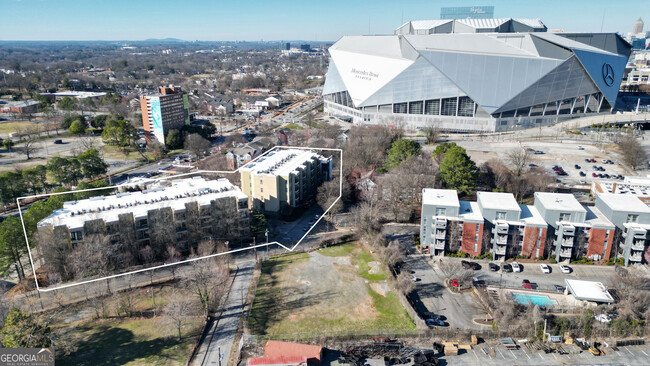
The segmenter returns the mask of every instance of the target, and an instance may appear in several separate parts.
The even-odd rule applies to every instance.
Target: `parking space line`
[[[537,353],[542,360],[544,360],[544,359],[541,354],[542,353]]]
[[[581,353],[578,355],[582,358],[584,358],[584,354],[582,353]]]
[[[631,352],[627,347],[623,347],[624,349],[628,351],[631,355],[633,355],[635,354]]]
[[[479,360],[479,359],[475,351],[473,350],[472,350],[477,360]]]
[[[506,358],[502,352],[501,352],[499,348],[497,348],[497,350],[501,355],[505,360]]]
[[[557,359],[557,355],[556,357],[555,353],[551,353],[555,359]]]
[[[645,351],[641,350],[641,351],[644,355],[648,356],[648,355]]]
[[[514,357],[516,358],[514,359],[518,359],[518,357],[516,356],[512,350],[510,350],[510,352],[513,356]]]
[[[527,359],[531,359],[530,355],[527,354],[529,353],[523,353],[529,358]]]

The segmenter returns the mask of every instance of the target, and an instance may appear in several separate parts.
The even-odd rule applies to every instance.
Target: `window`
[[[536,257],[539,257],[539,253],[540,251],[538,247],[536,250]]]
[[[425,102],[425,114],[430,115],[439,115],[440,113],[440,100],[428,100],[426,101]]]
[[[458,115],[463,116],[472,117],[474,113],[474,103],[470,98],[465,96],[466,97],[459,97],[459,111]]]
[[[605,240],[604,243],[603,250],[607,250],[608,240]]]
[[[417,101],[413,102],[410,102],[409,105],[409,114],[422,114],[423,108],[423,102],[421,101]]]
[[[539,228],[538,232],[538,236],[540,236],[540,238],[543,234],[543,228]]]
[[[570,222],[571,220],[571,214],[569,213],[560,213],[559,217],[559,221],[563,221]]]
[[[407,114],[407,103],[396,103],[394,104],[393,105],[393,113]]]
[[[496,212],[496,220],[505,220],[506,218],[506,212]]]
[[[477,234],[475,234],[475,242],[478,242],[479,238],[479,235]],[[475,250],[476,252],[476,249]]]
[[[610,232],[608,229],[606,232],[606,234],[605,238],[609,238]]]
[[[480,225],[478,224],[476,224],[476,232],[478,233],[480,229]]]
[[[78,231],[79,232],[72,232],[70,233],[70,237],[71,241],[77,241],[82,240],[83,236],[82,232]]]
[[[541,245],[541,238],[538,238],[537,243],[537,247],[540,247]]]
[[[442,102],[441,115],[454,116],[456,116],[457,108],[457,99],[455,98],[445,98],[447,99],[442,99]]]
[[[478,250],[478,243],[475,243],[474,246],[474,252],[477,252]]]
[[[627,223],[637,223],[638,221],[638,216],[640,215],[634,214],[628,214],[627,217]]]
[[[436,208],[436,216],[445,216],[446,214],[446,208],[442,207],[443,208]]]

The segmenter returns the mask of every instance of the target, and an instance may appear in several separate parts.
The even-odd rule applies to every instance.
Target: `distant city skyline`
[[[163,0],[139,0],[135,1],[117,0],[0,0],[3,17],[0,23],[0,40],[142,40],[154,38],[176,38],[189,41],[275,41],[288,40],[335,41],[344,35],[391,34],[395,28],[410,20],[440,18],[440,7],[469,6],[495,6],[494,17],[499,18],[517,17],[524,18],[540,18],[549,29],[562,29],[568,32],[631,32],[637,18],[650,18],[650,0],[619,0],[615,3],[610,0],[572,1],[548,0],[543,2],[496,0],[469,1],[463,0],[422,0],[403,2],[384,0],[350,2],[338,0],[319,2],[289,0],[270,4],[264,1],[246,0],[227,2],[204,0],[177,1]]]

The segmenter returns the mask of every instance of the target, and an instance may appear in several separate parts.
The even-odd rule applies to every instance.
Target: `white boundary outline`
[[[343,171],[343,149],[308,147],[284,146],[275,146],[266,152],[233,171],[222,171],[198,170],[193,172],[152,179],[150,181],[157,181],[171,179],[175,179],[183,176],[200,174],[201,173],[211,173],[232,174],[236,173],[241,169],[270,153],[276,149],[295,149],[325,151],[336,151],[340,153],[340,170],[339,195],[336,199],[320,216],[298,241],[294,246],[290,248],[277,241],[249,246],[228,251],[200,257],[187,259],[180,261],[127,272],[84,281],[58,286],[53,288],[41,289],[38,283],[33,259],[30,247],[20,204],[20,200],[58,195],[116,188],[129,185],[129,183],[113,186],[44,194],[25,196],[16,199],[18,209],[27,245],[30,262],[33,271],[36,288],[39,292],[47,292],[65,288],[77,286],[89,283],[101,281],[137,273],[158,269],[195,261],[219,256],[231,253],[254,249],[261,247],[267,247],[274,244],[282,247],[289,251],[293,251],[305,238],[330,210],[342,197]]]

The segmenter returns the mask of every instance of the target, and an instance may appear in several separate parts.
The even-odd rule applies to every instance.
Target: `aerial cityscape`
[[[0,33],[0,365],[334,366],[449,365],[650,365],[650,134],[650,32],[643,22],[650,17],[650,4],[643,1],[530,2],[456,0],[358,3],[240,2],[110,2],[9,0],[2,3]]]

